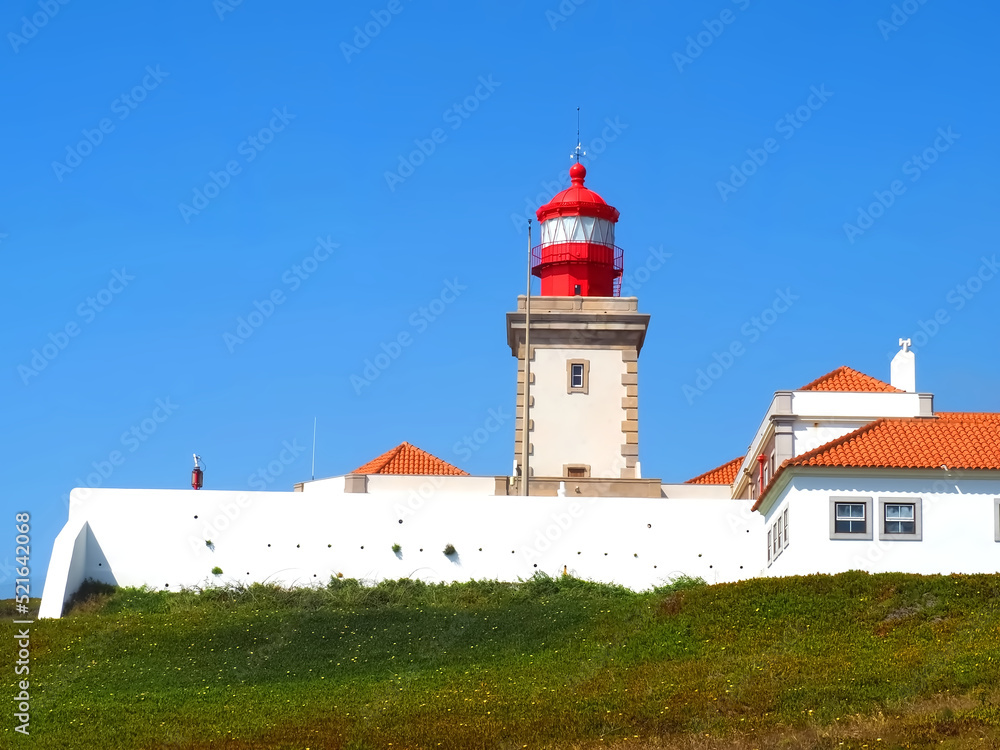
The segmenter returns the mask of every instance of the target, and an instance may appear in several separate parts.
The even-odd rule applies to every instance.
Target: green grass
[[[335,577],[326,588],[287,590],[269,585],[175,593],[91,587],[63,620],[38,622],[32,629],[32,746],[59,748],[389,748],[562,748],[993,747],[1000,741],[1000,576],[934,576],[851,573],[706,586],[690,579],[643,594],[566,577],[539,577],[514,585],[486,581],[437,586],[404,579],[371,587]],[[5,602],[0,637],[11,643],[11,603]],[[29,746],[4,721],[5,746]],[[5,696],[14,694],[14,675],[4,669]]]

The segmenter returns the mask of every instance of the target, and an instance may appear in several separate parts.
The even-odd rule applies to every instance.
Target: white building
[[[725,489],[732,497],[745,499],[766,521],[761,541],[766,552],[766,575],[833,573],[856,569],[872,572],[896,571],[918,573],[994,573],[1000,568],[1000,413],[933,413],[933,395],[914,392],[913,354],[905,346],[893,362],[894,386],[843,366],[796,391],[776,392],[747,454],[691,481]]]
[[[349,474],[296,485],[294,493],[104,489],[73,489],[68,522],[55,541],[40,616],[56,617],[84,580],[172,589],[232,582],[325,583],[332,575],[372,580],[410,576],[435,581],[526,578],[537,572],[566,573],[643,589],[684,574],[722,583],[756,576],[843,572],[850,569],[913,572],[997,572],[1000,563],[1000,414],[934,414],[932,394],[916,392],[914,358],[906,343],[892,362],[890,384],[843,366],[795,391],[776,391],[744,455],[682,484],[667,484],[640,474],[638,364],[649,321],[634,298],[617,297],[623,253],[613,245],[618,212],[584,184],[586,169],[575,163],[570,187],[538,211],[543,243],[534,252],[533,272],[541,278],[541,296],[519,299],[516,311],[507,314],[508,345],[518,364],[513,475],[475,477],[405,442]]]

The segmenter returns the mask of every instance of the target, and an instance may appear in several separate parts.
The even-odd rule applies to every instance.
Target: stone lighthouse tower
[[[638,360],[650,317],[637,311],[637,299],[619,297],[623,265],[623,251],[615,245],[615,230],[620,212],[583,184],[588,171],[577,161],[569,170],[572,185],[536,211],[541,241],[531,252],[532,274],[540,279],[540,296],[530,297],[530,353],[525,350],[525,296],[519,297],[517,311],[507,314],[507,336],[512,355],[518,359],[517,418],[515,429],[515,473],[522,475],[523,440],[527,440],[531,494],[547,494],[562,479],[569,484],[580,479],[584,485],[614,485],[593,488],[625,495],[648,494],[637,486],[627,489],[639,475]],[[524,425],[525,357],[530,357],[530,397],[528,424]]]

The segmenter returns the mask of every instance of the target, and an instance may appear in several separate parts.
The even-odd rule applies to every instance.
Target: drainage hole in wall
[[[267,547],[269,547],[270,549],[271,545],[270,542],[269,544],[268,542]]]
[[[398,522],[400,524],[404,523],[403,522],[403,519],[399,519]]]
[[[651,528],[651,524],[647,523],[647,528]]]
[[[582,554],[581,551],[578,551],[577,553],[578,555]]]
[[[637,551],[636,553],[631,556],[634,557],[638,557],[639,555],[639,554]]]
[[[479,551],[482,551],[482,548],[478,548]]]
[[[422,552],[423,552],[423,548],[419,548],[419,551]]]
[[[655,570],[657,567],[657,565],[656,565],[653,566]]]
[[[104,563],[99,563],[99,567],[101,567],[103,564]]]
[[[534,567],[536,568],[539,566],[536,564],[534,564]]]
[[[332,548],[332,544],[328,544],[328,548]]]
[[[364,550],[362,549],[364,549],[364,545],[361,545],[360,549]]]
[[[296,548],[300,548],[301,546],[302,545],[298,544],[297,543]]]
[[[699,559],[700,557],[701,559],[702,555],[700,552],[698,555]]]
[[[710,567],[710,569],[714,567],[713,565],[708,566]]]
[[[742,564],[740,567],[739,565],[740,569],[744,569],[743,568]]]
[[[194,515],[194,519],[198,519],[198,515]]]
[[[606,552],[603,554],[606,556],[609,554]]]

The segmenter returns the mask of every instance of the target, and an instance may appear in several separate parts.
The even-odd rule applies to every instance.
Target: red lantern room
[[[536,215],[541,229],[541,243],[532,250],[532,273],[541,279],[541,296],[571,296],[575,295],[604,297],[619,296],[623,266],[623,251],[614,245],[614,234],[619,212],[596,193],[584,186],[586,168],[578,162],[570,167],[571,186],[554,196],[550,202],[537,210]]]

